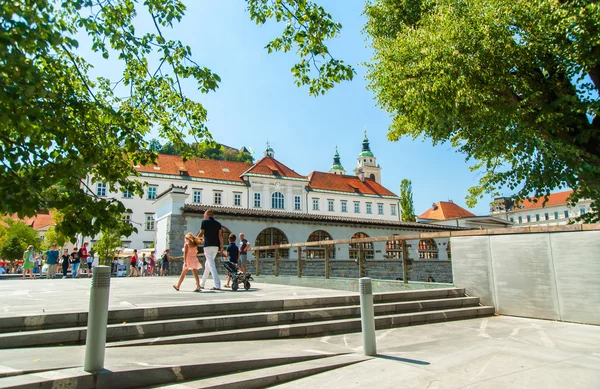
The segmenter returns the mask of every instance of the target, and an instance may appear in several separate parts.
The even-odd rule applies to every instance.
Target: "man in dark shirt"
[[[236,238],[235,234],[230,234],[229,237],[229,244],[226,249],[227,253],[227,258],[224,258],[225,261],[229,260],[231,262],[236,264],[237,265],[240,252],[238,247],[236,244]],[[230,286],[230,282],[231,278],[228,272],[227,277],[227,279],[225,287],[229,288]]]
[[[57,244],[53,242],[51,245],[51,249],[46,252],[46,263],[48,266],[47,277],[48,279],[53,278],[55,278],[56,272],[56,265],[58,261],[59,253],[57,249]]]
[[[219,277],[216,270],[215,261],[216,254],[223,254],[223,237],[221,231],[221,224],[214,219],[214,214],[212,210],[207,210],[204,215],[205,219],[202,221],[200,230],[197,237],[204,237],[204,247],[205,261],[204,272],[200,286],[201,289],[204,289],[209,273],[213,276],[214,287],[210,290],[221,290],[221,285]]]
[[[72,274],[72,278],[74,279],[78,277],[79,276],[79,272],[78,272],[80,264],[80,260],[77,248],[74,248],[74,250],[71,254]]]

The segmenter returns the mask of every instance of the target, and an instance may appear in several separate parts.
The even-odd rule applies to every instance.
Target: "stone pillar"
[[[163,194],[155,201],[156,209],[156,252],[157,256],[161,256],[165,249],[169,248],[172,256],[182,256],[182,251],[184,236],[187,232],[187,221],[183,214],[183,208],[185,201],[189,195],[186,192],[187,187],[181,187],[173,186]],[[194,234],[198,231],[192,231]]]

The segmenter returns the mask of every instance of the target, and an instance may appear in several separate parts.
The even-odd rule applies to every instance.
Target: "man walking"
[[[56,277],[56,266],[58,262],[59,252],[57,249],[57,243],[52,242],[54,243],[51,244],[51,249],[46,252],[46,263],[48,266],[47,275],[47,279],[54,278]]]
[[[200,287],[200,289],[204,289],[209,273],[213,276],[214,287],[210,290],[221,290],[220,280],[216,270],[215,261],[216,254],[222,254],[223,248],[223,237],[221,231],[221,224],[214,219],[214,214],[212,210],[207,210],[204,215],[205,219],[201,222],[201,229],[198,234],[198,237],[204,237],[205,268]]]
[[[239,252],[239,267],[241,272],[246,273],[247,271],[248,260],[247,257],[247,253],[250,247],[250,246],[249,242],[245,239],[245,237],[244,233],[240,233],[239,236],[240,241]]]

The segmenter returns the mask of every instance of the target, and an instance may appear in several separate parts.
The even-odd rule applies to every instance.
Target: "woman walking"
[[[138,270],[137,268],[138,264],[138,260],[137,249],[135,249],[133,254],[131,258],[130,259],[130,272],[128,276],[129,277],[135,276],[139,276]]]
[[[30,279],[34,279],[33,268],[34,268],[36,264],[36,260],[34,254],[35,254],[33,249],[34,249],[33,245],[29,245],[27,249],[24,253],[23,258],[24,263],[23,264],[23,279],[27,278],[26,277],[27,272],[31,273],[30,274]]]
[[[200,292],[201,288],[197,271],[203,267],[198,260],[197,255],[198,249],[198,245],[201,241],[201,239],[196,237],[191,232],[186,234],[185,238],[184,251],[184,262],[183,269],[177,284],[172,287],[178,291],[183,281],[186,276],[188,271],[191,269],[196,282],[196,287],[195,292]]]
[[[149,261],[148,268],[148,276],[154,276],[156,265],[155,253],[156,252],[152,251],[149,258],[148,263]]]

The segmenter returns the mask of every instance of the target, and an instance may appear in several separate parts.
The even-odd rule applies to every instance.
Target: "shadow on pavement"
[[[378,358],[385,359],[408,363],[420,365],[430,365],[430,363],[429,362],[411,359],[392,356],[380,354],[379,354],[375,357]]]

